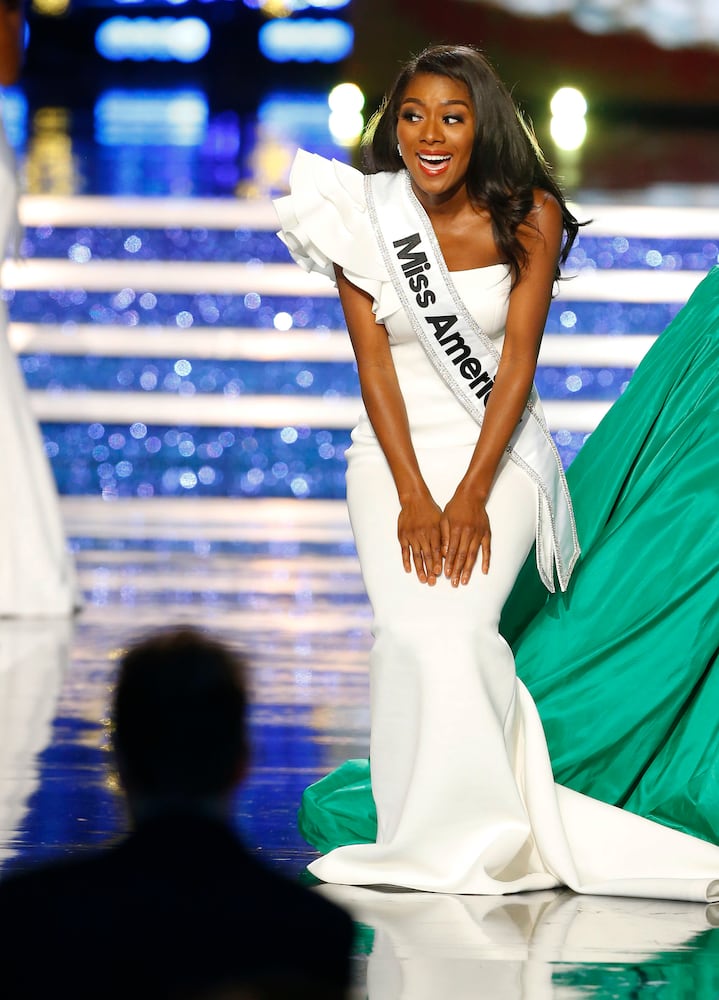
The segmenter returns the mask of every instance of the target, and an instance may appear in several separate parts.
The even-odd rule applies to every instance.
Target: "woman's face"
[[[448,77],[433,74],[419,73],[410,80],[400,102],[397,126],[397,135],[401,156],[411,176],[415,192],[426,196],[430,201],[440,202],[448,199],[464,185],[472,152],[475,135],[475,116],[469,91],[465,84]]]

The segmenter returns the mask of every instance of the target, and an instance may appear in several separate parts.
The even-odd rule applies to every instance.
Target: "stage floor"
[[[253,768],[236,804],[237,825],[250,847],[270,865],[296,878],[314,855],[296,831],[295,814],[303,786],[347,758],[367,754],[368,725],[366,664],[370,619],[343,502],[263,499],[168,499],[104,501],[93,497],[64,497],[63,512],[75,553],[86,604],[73,622],[0,622],[0,845],[5,871],[101,844],[126,828],[108,747],[107,716],[116,661],[125,643],[158,623],[198,623],[246,650],[251,662]],[[489,997],[499,1000],[599,997],[713,998],[719,995],[718,908],[687,903],[578,897],[568,892],[545,892],[497,899],[323,887],[319,890],[350,908],[358,927],[352,997],[374,1000]]]

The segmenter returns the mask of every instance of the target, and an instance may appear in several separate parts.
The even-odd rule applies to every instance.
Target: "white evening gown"
[[[370,766],[378,819],[378,842],[339,847],[313,862],[309,869],[324,882],[353,885],[386,885],[459,894],[502,894],[565,885],[584,893],[705,900],[719,898],[719,848],[555,784],[541,723],[531,696],[516,675],[511,650],[498,632],[499,613],[535,538],[537,496],[530,478],[508,458],[501,464],[487,504],[492,531],[492,561],[487,577],[476,568],[468,586],[454,589],[444,577],[431,589],[403,571],[397,539],[398,500],[391,474],[366,415],[361,416],[348,453],[347,496],[362,572],[374,613],[374,644],[370,661],[371,717]],[[342,265],[348,278],[373,296],[376,318],[386,326],[420,467],[438,505],[448,502],[468,465],[477,437],[477,426],[436,373],[417,340],[386,276],[365,211],[362,185],[351,168],[300,153],[292,174],[292,195],[276,203],[284,237],[298,264],[331,275],[331,260]],[[507,267],[500,265],[452,274],[455,287],[484,331],[501,348],[510,284]]]
[[[0,298],[0,458],[2,462],[2,478],[0,482],[0,617],[54,617],[70,615],[79,605],[73,562],[67,548],[55,484],[37,424],[31,412],[26,387],[15,356],[7,340],[7,305]],[[17,186],[14,159],[0,122],[0,263],[12,238],[16,223]]]

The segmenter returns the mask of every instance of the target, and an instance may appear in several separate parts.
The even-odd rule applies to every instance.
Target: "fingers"
[[[445,558],[445,576],[450,579],[453,586],[457,587],[461,584],[466,585],[469,581],[481,550],[482,555],[481,566],[482,573],[486,575],[489,570],[491,554],[491,532],[488,523],[482,531],[469,526],[451,531],[447,547],[447,552]]]
[[[450,540],[450,522],[445,514],[440,521],[441,552],[442,558],[446,560],[448,555]]]
[[[427,525],[427,520],[400,516],[398,530],[403,566],[406,573],[415,573],[419,581],[433,586],[443,571],[454,587],[468,584],[481,553],[481,570],[485,575],[489,571],[491,552],[491,532],[487,515],[482,509],[478,516],[475,511],[454,521],[452,513],[443,513],[436,523]]]
[[[442,563],[440,537],[440,531],[435,529],[429,532],[429,535],[421,535],[412,547],[415,568],[418,578],[422,583],[426,582],[433,587],[436,583],[437,577],[441,575],[442,569]]]
[[[428,582],[428,575],[426,571],[423,553],[421,548],[419,547],[413,549],[413,557],[416,574],[421,583]]]
[[[420,582],[433,586],[442,572],[442,563],[440,534],[439,530],[434,530],[427,533],[420,533],[412,538],[406,537],[400,540],[403,565],[406,573],[410,573],[414,570]]]
[[[482,562],[481,569],[483,574],[486,575],[489,571],[491,555],[491,532],[488,530],[483,538],[481,543],[482,555]]]
[[[400,539],[402,560],[404,569],[406,573],[411,573],[412,569],[411,558],[411,552],[409,544],[406,540]]]
[[[443,558],[442,554],[441,525],[439,529],[433,529],[430,534],[431,558],[431,565],[433,580],[430,578],[431,583],[436,582],[436,578],[441,575],[442,571]]]

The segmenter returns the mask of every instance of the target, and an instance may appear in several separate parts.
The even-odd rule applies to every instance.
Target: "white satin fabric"
[[[74,565],[67,549],[54,480],[37,425],[31,411],[25,385],[15,355],[7,340],[7,310],[4,301],[0,301],[0,456],[2,466],[0,493],[0,617],[53,617],[69,615],[79,604],[76,589]],[[16,223],[17,184],[13,157],[0,122],[0,262],[14,232]]]
[[[534,541],[537,497],[534,485],[520,468],[506,458],[501,464],[486,505],[492,529],[492,563],[486,577],[476,568],[468,585],[454,590],[444,577],[432,588],[403,571],[397,537],[398,498],[389,468],[367,417],[362,415],[348,452],[347,497],[360,563],[374,615],[371,661],[371,773],[379,826],[378,843],[340,847],[310,864],[310,870],[324,882],[354,885],[387,885],[458,894],[504,894],[565,885],[583,893],[707,900],[719,899],[719,848],[555,785],[541,723],[529,692],[516,677],[511,651],[497,630],[502,606]],[[378,276],[372,249],[373,234],[361,209],[346,204],[352,177],[343,182],[332,217],[332,178],[352,169],[322,166],[320,179],[326,181],[322,211],[314,211],[318,178],[305,178],[303,162],[293,172],[292,195],[279,203],[285,239],[299,263],[332,276],[331,260],[373,296],[375,310],[386,326],[420,467],[436,502],[444,507],[467,469],[477,437],[477,425],[447,389],[416,340],[408,320]],[[452,274],[455,287],[486,333],[501,346],[509,294],[508,270],[502,265]],[[369,277],[356,276],[364,258]]]

